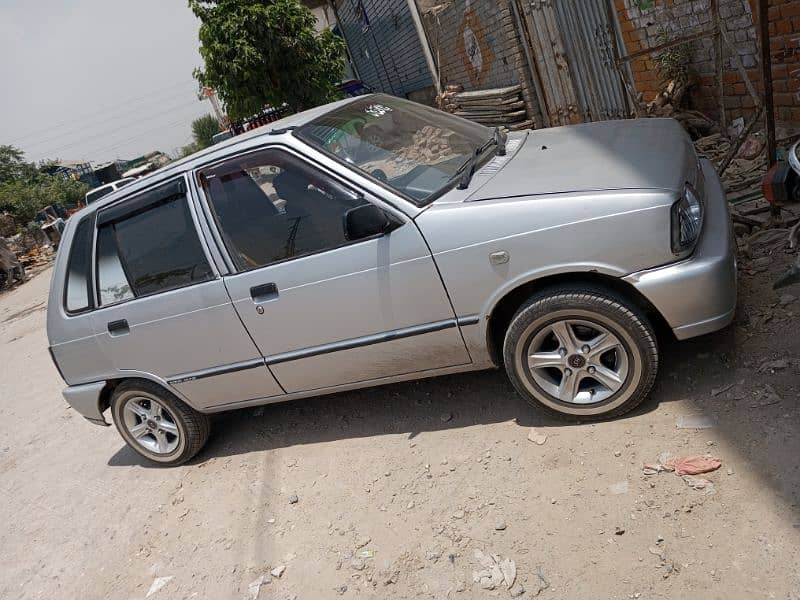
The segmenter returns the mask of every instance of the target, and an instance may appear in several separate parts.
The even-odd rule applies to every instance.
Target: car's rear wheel
[[[189,460],[203,447],[210,433],[210,422],[208,416],[192,409],[172,394],[154,383],[146,381],[132,381],[120,384],[115,390],[111,400],[112,418],[120,434],[131,448],[145,458],[166,466],[173,466],[181,464]]]
[[[631,410],[643,401],[652,387],[658,368],[658,351],[655,334],[647,318],[639,308],[611,291],[592,286],[572,286],[542,291],[535,295],[519,309],[512,319],[505,337],[503,352],[506,369],[512,382],[521,395],[533,405],[552,415],[568,419],[597,420],[618,416]]]

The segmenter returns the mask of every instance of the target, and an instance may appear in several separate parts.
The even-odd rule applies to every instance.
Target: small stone
[[[457,510],[452,514],[452,518],[457,519],[463,519],[465,516],[465,511],[463,510]]]
[[[269,518],[268,520],[267,518],[267,523],[269,524],[273,524],[277,521],[273,518]]]
[[[340,595],[344,595],[347,591],[348,588],[347,585],[344,585],[334,588],[334,591]]]
[[[498,531],[504,531],[507,527],[506,523],[504,521],[500,521],[495,524],[494,529]]]
[[[528,440],[538,445],[542,445],[546,443],[547,439],[547,435],[545,432],[539,431],[535,428],[531,428],[527,436]]]
[[[556,498],[552,498],[550,502],[551,504],[555,505],[557,503],[557,499]]]
[[[449,413],[444,413],[440,415],[440,420],[445,423],[450,421],[452,418],[452,414],[448,412]]]
[[[760,257],[752,261],[752,267],[754,271],[761,272],[766,271],[772,263],[772,259],[769,257]]]
[[[788,293],[780,295],[779,303],[781,307],[785,307],[794,302],[797,298],[793,295]]]
[[[297,494],[293,494],[289,496],[289,503],[291,504],[295,504],[299,502],[299,498],[298,498]]]
[[[733,467],[731,466],[730,465],[727,469],[727,475],[730,476],[734,475],[735,471]]]
[[[525,592],[525,588],[521,584],[517,584],[510,589],[509,593],[512,598],[517,598],[522,596]]]
[[[356,558],[351,561],[350,566],[353,569],[357,571],[361,571],[365,569],[366,564],[364,560],[357,558]]]
[[[270,572],[271,575],[276,578],[280,578],[286,570],[286,566],[284,565],[281,565],[274,567]]]
[[[621,451],[618,450],[614,452],[614,456],[616,457],[620,457],[621,455]]]
[[[615,535],[616,535],[620,536],[624,534],[626,530],[622,527],[620,526],[616,526],[615,529]]]
[[[506,587],[510,589],[514,584],[516,580],[517,572],[515,562],[507,558],[502,560],[499,565]]]
[[[409,502],[406,507],[408,510],[413,509],[415,505],[414,501],[413,500]]]
[[[455,591],[459,593],[467,590],[466,582],[462,581],[458,581],[456,584]]]

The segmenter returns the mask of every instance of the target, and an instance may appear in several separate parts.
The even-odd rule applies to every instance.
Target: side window
[[[266,150],[230,160],[200,172],[200,178],[226,244],[239,270],[248,270],[291,258],[331,249],[347,243],[344,228],[344,215],[350,209],[366,203],[364,199],[346,189],[328,177],[285,152],[277,150]]]
[[[101,306],[132,298],[158,293],[213,279],[213,273],[203,251],[183,193],[176,193],[177,184],[167,184],[168,191],[159,196],[158,191],[145,194],[142,198],[128,201],[121,207],[131,206],[131,211],[120,213],[120,206],[113,207],[105,217],[101,212],[97,248],[98,291]]]
[[[91,248],[95,214],[83,218],[78,225],[71,244],[67,267],[65,298],[65,307],[68,312],[75,313],[85,311],[91,307],[90,280]]]

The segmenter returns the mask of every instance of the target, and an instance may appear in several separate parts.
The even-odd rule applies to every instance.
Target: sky
[[[100,162],[117,159],[131,159],[156,149],[170,154],[191,141],[191,120],[213,111],[207,100],[197,100],[197,85],[191,71],[202,64],[198,49],[199,22],[188,7],[188,0],[0,0],[0,145],[11,144],[25,150],[27,160],[53,159]]]

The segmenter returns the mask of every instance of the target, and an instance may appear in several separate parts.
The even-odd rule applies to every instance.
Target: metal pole
[[[766,142],[768,166],[773,166],[777,160],[776,153],[775,120],[772,76],[771,71],[771,59],[769,35],[768,6],[768,0],[759,0],[758,9],[759,24],[760,28],[762,80],[764,92],[764,103],[766,114]]]
[[[719,10],[719,0],[711,0],[711,8],[714,27],[717,32],[714,38],[714,54],[718,93],[719,118],[721,127],[724,133],[727,128],[727,122],[724,99],[723,63],[721,27],[722,27]]]
[[[407,0],[408,7],[418,35],[426,61],[428,67],[432,77],[438,96],[442,95],[441,83],[439,79],[438,70],[437,66],[433,58],[427,36],[423,26],[415,0]]]
[[[758,13],[760,32],[762,79],[764,94],[764,107],[766,114],[766,147],[768,168],[772,167],[777,161],[773,88],[771,68],[771,60],[768,13],[768,0],[759,0],[758,7]],[[771,213],[775,219],[780,216],[781,210],[779,206],[771,206]]]

